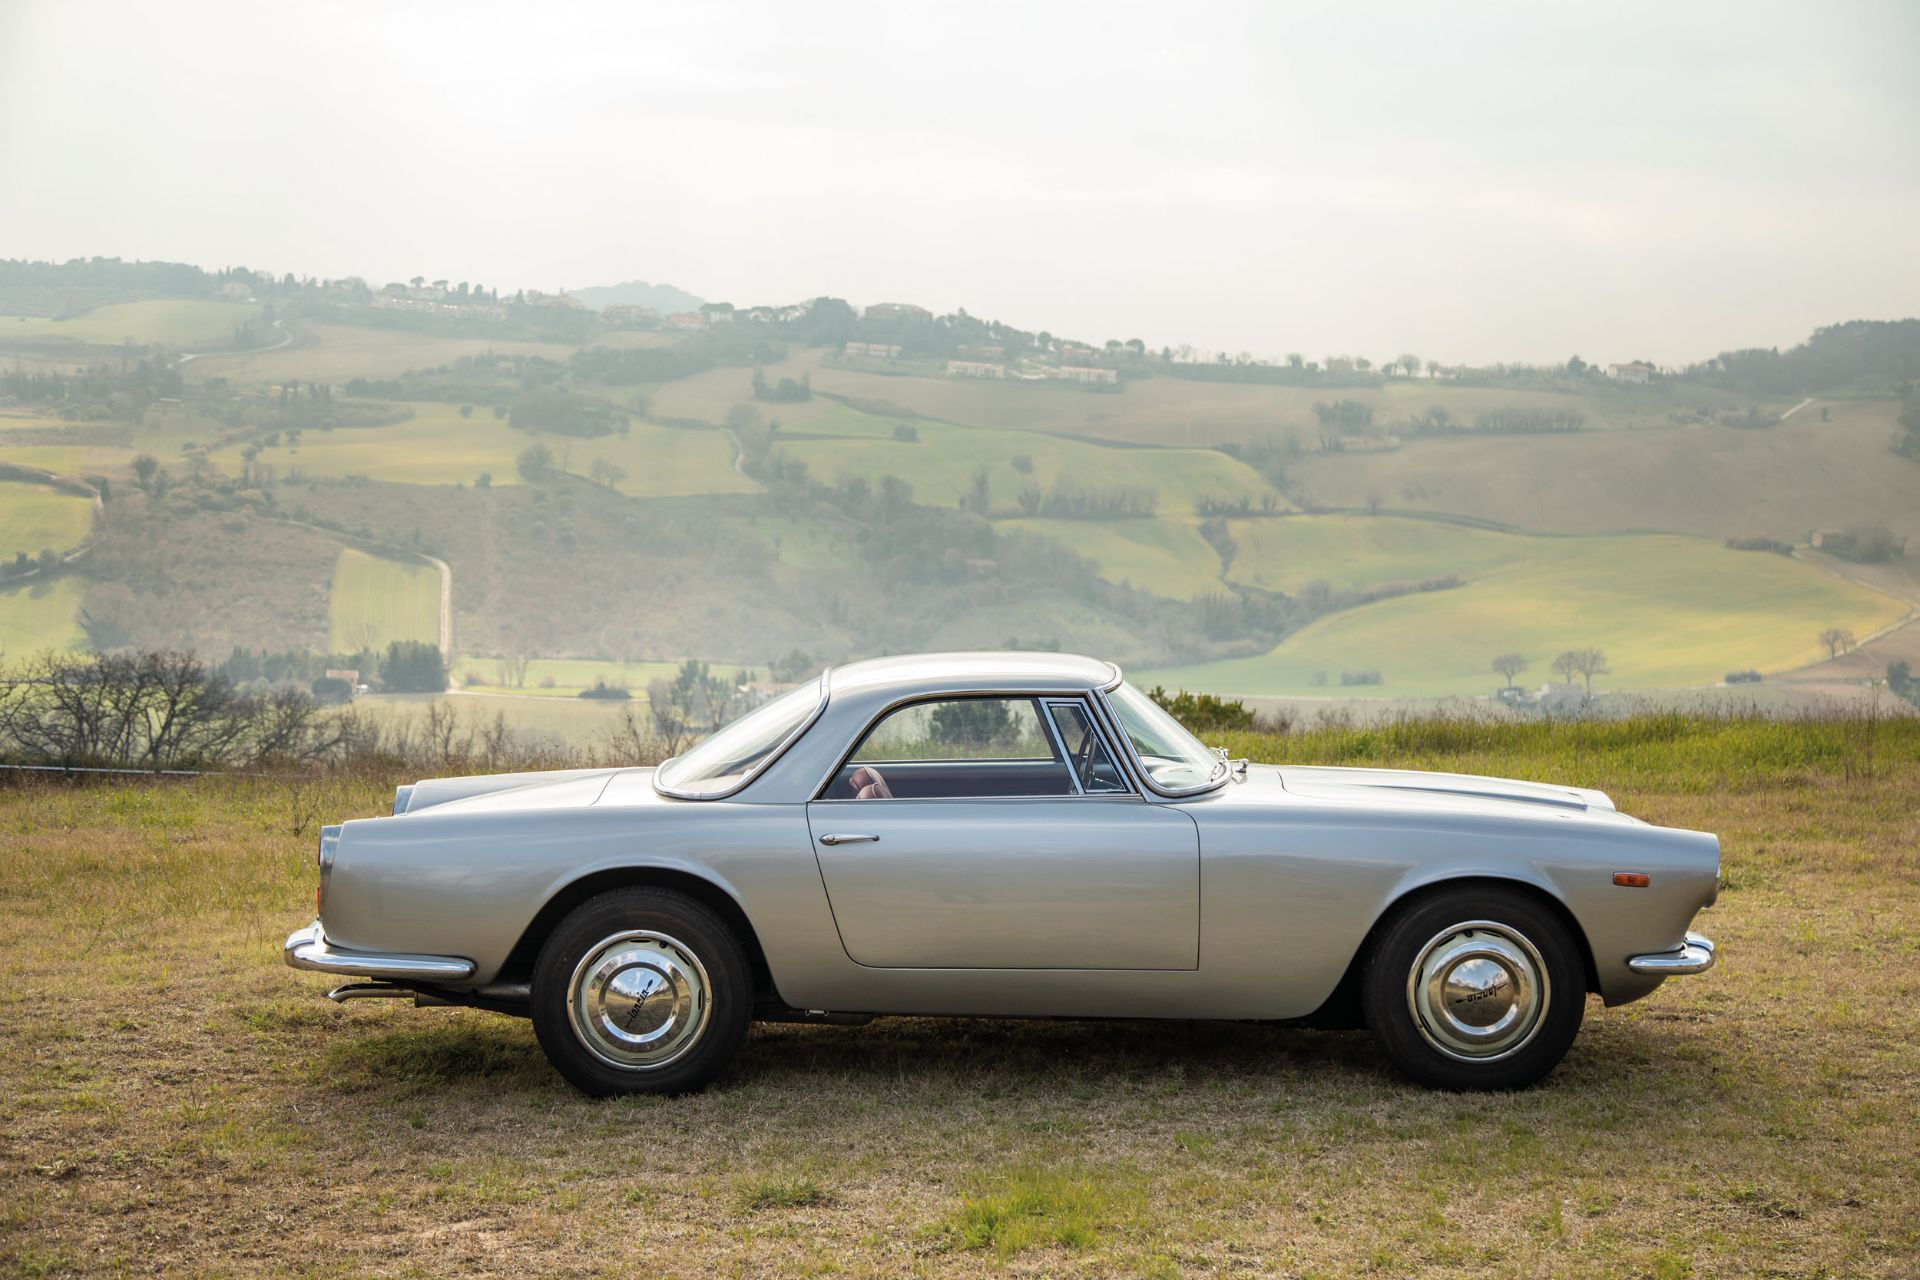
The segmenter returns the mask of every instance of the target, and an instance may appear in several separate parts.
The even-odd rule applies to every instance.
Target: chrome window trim
[[[1113,683],[1096,691],[1096,700],[1119,740],[1124,744],[1126,757],[1134,770],[1137,779],[1151,793],[1167,799],[1184,799],[1214,791],[1225,785],[1232,773],[1225,759],[1217,763],[1206,782],[1191,787],[1174,789],[1162,787],[1153,780],[1131,739],[1106,697],[1110,689],[1117,688],[1120,682],[1117,678]]]
[[[1071,697],[1042,697],[1042,701],[1050,729],[1055,734],[1056,746],[1068,763],[1068,773],[1079,795],[1092,797],[1105,796],[1130,796],[1138,794],[1128,780],[1128,776],[1099,716],[1088,703],[1084,694]],[[1054,707],[1070,704],[1078,706],[1086,717],[1089,731],[1095,736],[1120,775],[1121,789],[1116,791],[1089,792],[1085,788],[1065,748],[1064,737],[1054,719]]]
[[[920,703],[973,699],[1025,700],[1033,703],[1056,753],[1054,761],[1064,767],[1071,782],[1073,771],[1053,734],[1050,714],[1041,705],[1049,700],[1086,702],[1088,690],[1045,691],[997,689],[907,694],[879,709],[853,738],[850,744],[813,790],[807,803],[836,803],[846,798],[827,797],[825,793],[879,723],[897,710]],[[1077,790],[1069,795],[1049,797],[976,796],[888,798],[898,802],[958,802],[988,800],[1140,798],[1140,793],[1133,791],[1088,795]],[[1119,668],[1110,663],[1116,685],[1120,677]],[[1097,726],[1099,717],[1097,711],[1094,718]],[[860,803],[873,804],[873,799]]]
[[[670,758],[654,768],[650,781],[656,793],[669,798],[691,801],[708,801],[725,799],[739,793],[775,764],[820,718],[829,703],[831,668],[826,668],[819,677],[819,696],[811,713],[791,731],[756,765],[745,773],[737,784],[723,791],[699,792],[678,791],[662,784],[661,771],[677,757]]]

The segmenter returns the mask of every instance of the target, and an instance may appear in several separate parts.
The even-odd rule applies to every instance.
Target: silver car
[[[693,1091],[715,1078],[741,1046],[751,1020],[858,1022],[886,1014],[1154,1019],[1234,1019],[1366,1027],[1408,1076],[1445,1089],[1509,1089],[1541,1079],[1570,1047],[1590,992],[1616,1006],[1714,964],[1714,945],[1688,925],[1717,895],[1719,844],[1712,834],[1656,827],[1620,813],[1600,791],[1417,771],[1250,765],[1207,749],[1107,662],[1059,654],[973,653],[896,657],[841,666],[774,699],[659,768],[608,768],[429,780],[398,789],[391,816],[325,827],[319,845],[319,918],[285,941],[289,965],[357,979],[331,998],[403,997],[529,1016],[555,1068],[590,1095]]]

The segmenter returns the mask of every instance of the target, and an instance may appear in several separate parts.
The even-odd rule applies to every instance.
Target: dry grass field
[[[284,969],[278,943],[311,915],[314,822],[382,811],[395,777],[0,788],[0,1273],[19,1276],[913,1276],[1912,1277],[1920,1256],[1920,1177],[1911,1130],[1920,1095],[1915,1009],[1920,990],[1920,727],[1908,722],[1772,725],[1665,718],[1625,724],[1331,731],[1235,744],[1271,757],[1485,769],[1607,786],[1631,813],[1722,834],[1725,890],[1702,924],[1723,945],[1721,966],[1616,1011],[1594,1006],[1567,1063],[1542,1087],[1515,1095],[1444,1096],[1399,1082],[1363,1036],[1258,1027],[892,1019],[862,1029],[758,1027],[736,1069],[698,1098],[595,1103],[569,1091],[544,1064],[527,1024],[478,1012],[325,1003],[323,978]]]
[[[162,344],[182,350],[218,346],[230,342],[236,326],[252,320],[262,312],[259,304],[201,299],[162,299],[108,305],[65,319],[19,316],[0,316],[0,342],[9,338],[47,340],[102,346]]]

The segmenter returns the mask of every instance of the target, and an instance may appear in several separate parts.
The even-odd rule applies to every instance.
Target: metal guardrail
[[[244,776],[221,771],[201,771],[170,769],[141,769],[133,768],[0,764],[0,770],[56,773],[64,775],[93,774],[122,775],[144,777],[177,777]]]

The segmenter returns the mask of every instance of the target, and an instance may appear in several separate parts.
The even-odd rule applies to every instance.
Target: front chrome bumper
[[[1684,946],[1675,951],[1647,954],[1630,957],[1627,962],[1629,969],[1636,973],[1655,976],[1681,976],[1702,973],[1714,966],[1716,958],[1716,947],[1712,940],[1701,934],[1690,931],[1685,934]]]
[[[406,954],[358,952],[339,949],[329,943],[317,919],[311,924],[290,934],[283,945],[283,959],[291,967],[341,976],[361,976],[391,980],[411,980],[441,983],[462,981],[472,976],[475,968],[473,961],[458,957]]]

